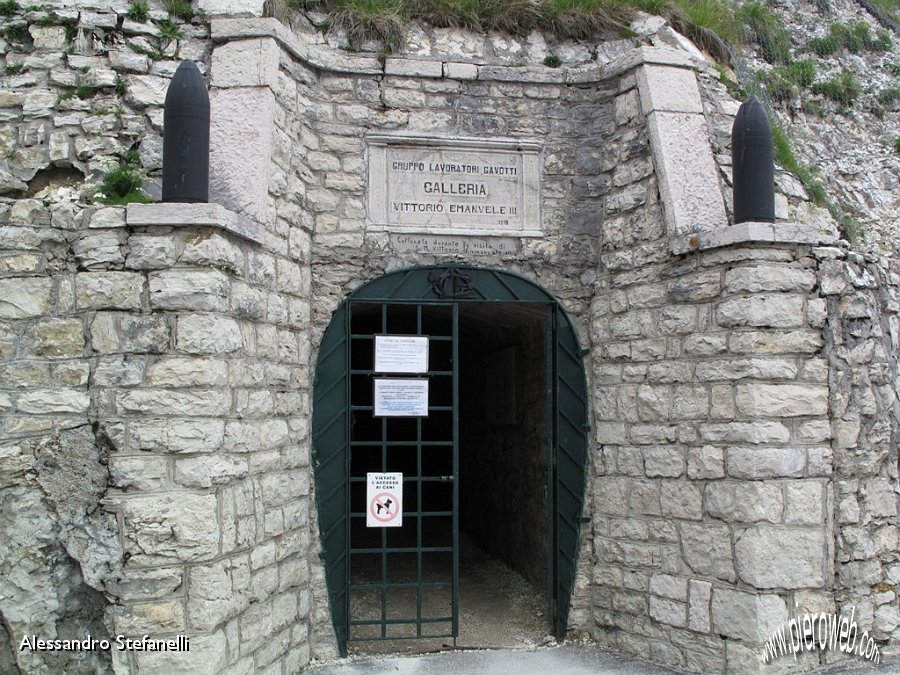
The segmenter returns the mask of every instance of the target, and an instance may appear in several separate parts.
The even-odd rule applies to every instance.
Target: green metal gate
[[[350,498],[349,549],[349,640],[454,637],[458,634],[458,493],[455,478],[458,474],[457,306],[456,304],[350,301],[350,440],[349,463]],[[428,336],[429,370],[414,377],[429,381],[427,417],[379,417],[375,415],[373,378],[376,374],[373,362],[375,335]],[[368,503],[366,497],[367,473],[397,472],[403,475],[402,527],[366,527]]]
[[[587,444],[587,404],[582,350],[570,320],[552,296],[529,280],[502,271],[456,266],[411,268],[380,277],[357,290],[338,307],[320,345],[315,377],[313,405],[313,455],[321,542],[333,620],[340,652],[345,655],[348,640],[457,637],[459,624],[459,502],[458,395],[459,308],[462,303],[526,303],[547,307],[548,432],[548,619],[559,637],[565,633],[579,544]],[[378,417],[373,414],[374,335],[428,336],[429,370],[410,377],[427,379],[429,388],[427,417]],[[403,476],[403,527],[366,528],[366,475],[370,472],[401,472]]]

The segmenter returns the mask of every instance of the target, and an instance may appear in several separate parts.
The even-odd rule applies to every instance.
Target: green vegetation
[[[894,148],[897,153],[900,154],[900,136],[899,136],[895,138],[894,143]]]
[[[99,90],[99,88],[88,84],[79,84],[74,90],[74,94],[78,99],[87,100],[93,97]]]
[[[102,203],[113,205],[122,205],[134,202],[141,203],[147,203],[152,201],[140,191],[144,178],[139,166],[139,158],[136,150],[129,150],[124,152],[120,158],[119,166],[106,174],[100,188],[102,195],[98,200]]]
[[[121,96],[125,94],[127,89],[127,83],[125,79],[117,74],[115,81],[114,88],[116,93]]]
[[[719,80],[724,84],[735,84],[732,77],[732,74],[727,67],[718,63],[713,64],[713,65],[719,75]]]
[[[76,37],[78,33],[78,19],[67,19],[62,22],[63,27],[64,25],[65,31],[66,41],[71,43]]]
[[[120,153],[120,159],[123,164],[136,167],[140,165],[140,156],[138,150],[130,148]]]
[[[663,16],[671,17],[682,13],[688,25],[714,33],[720,38],[737,44],[743,41],[744,31],[739,19],[735,17],[730,4],[713,0],[677,0],[666,7],[665,3],[655,2],[640,2],[634,3],[640,10],[650,12],[654,5],[664,5],[660,8]]]
[[[718,0],[676,0],[667,4],[656,0],[634,2],[636,8],[649,13],[658,13],[667,18],[674,28],[684,34],[719,61],[729,63],[731,58],[728,44],[738,45],[744,43],[746,32],[740,21],[734,14],[729,3]],[[652,10],[654,5],[663,5],[659,13]]]
[[[779,124],[775,123],[772,127],[772,131],[775,159],[780,165],[797,176],[803,184],[811,200],[818,205],[825,205],[827,201],[827,196],[818,176],[818,170],[803,164],[799,161],[793,151],[787,134]]]
[[[15,0],[0,0],[0,15],[7,16],[12,16],[18,10],[18,6]]]
[[[622,6],[614,6],[614,3],[599,3],[588,0],[547,0],[541,6],[534,4],[531,9],[534,14],[535,27],[546,27],[553,33],[575,39],[585,38],[605,31],[612,32],[627,24],[627,16]]]
[[[826,57],[834,54],[843,49],[853,53],[859,53],[863,51],[882,52],[889,50],[892,45],[892,39],[888,31],[880,30],[873,35],[868,23],[864,21],[858,21],[851,24],[834,23],[830,25],[828,34],[824,37],[814,38],[807,43],[807,48],[820,57]]]
[[[355,46],[370,39],[378,39],[391,48],[397,47],[402,39],[406,24],[410,17],[408,5],[402,0],[336,0],[332,2],[312,2],[304,0],[289,0],[289,4],[295,5],[299,7],[321,9],[332,12],[332,24],[344,28],[347,32],[350,43]]]
[[[827,209],[837,224],[842,235],[853,242],[858,242],[864,239],[864,234],[855,218],[843,208],[830,200],[819,177],[820,172],[818,167],[806,165],[799,161],[793,151],[788,135],[778,121],[770,116],[773,139],[774,152],[776,161],[784,168],[797,176],[804,186],[811,201],[817,205]]]
[[[181,29],[179,24],[169,19],[162,19],[164,20],[157,21],[156,24],[160,31],[161,40],[166,44],[179,39],[181,36]]]
[[[21,44],[29,43],[31,40],[31,36],[25,24],[16,24],[5,27],[4,35],[8,41]]]
[[[761,47],[761,54],[768,63],[775,64],[787,64],[790,59],[790,37],[781,20],[764,5],[758,1],[741,6],[737,12],[738,19],[745,25],[751,39]]]
[[[193,12],[190,0],[166,0],[164,6],[169,15],[176,17],[186,22],[189,22],[193,16]]]
[[[379,40],[388,48],[397,48],[409,20],[417,18],[439,27],[457,26],[476,31],[495,30],[521,36],[539,28],[560,38],[587,38],[602,32],[622,33],[636,10],[665,16],[678,29],[723,60],[727,60],[727,51],[722,41],[739,42],[744,33],[727,0],[419,0],[412,2],[405,0],[286,0],[289,6],[296,9],[313,9],[331,14],[326,26],[337,26],[346,30],[351,44],[357,45],[370,39]]]
[[[142,47],[141,45],[133,43],[129,45],[133,52],[146,56],[154,61],[159,61],[165,59],[165,54],[159,49],[150,49]]]
[[[8,64],[5,69],[5,73],[7,76],[11,76],[19,74],[23,69],[25,63],[18,63]]]
[[[766,90],[773,100],[782,103],[788,102],[799,94],[803,90],[811,88],[815,80],[815,64],[811,59],[798,60],[786,65],[776,66],[765,72],[757,73],[766,86]]]
[[[837,223],[839,231],[851,242],[861,242],[865,241],[865,233],[860,226],[857,220],[853,215],[833,206],[830,210]]]
[[[900,0],[869,0],[872,4],[886,14],[896,22],[900,23]]]
[[[820,118],[825,118],[827,115],[827,110],[819,100],[810,98],[802,98],[802,107],[805,112]]]
[[[497,2],[480,2],[476,0],[426,0],[416,4],[413,16],[419,15],[425,20],[442,27],[457,26],[475,30],[498,30],[514,33],[522,33],[537,27],[540,17],[540,11],[536,3],[524,2],[520,0],[501,0]],[[514,25],[517,20],[521,20],[524,24],[520,28]],[[412,17],[407,15],[404,20]]]
[[[849,71],[822,81],[816,81],[816,61],[809,59],[803,59],[762,71],[757,71],[756,75],[772,101],[778,104],[785,104],[795,100],[807,91],[830,100],[838,105],[837,113],[844,113],[855,105],[863,91],[863,87],[855,75]],[[882,90],[875,98],[880,105],[889,105],[900,97],[900,87],[892,86]],[[803,98],[804,109],[813,114],[824,116],[825,110],[816,100]],[[876,106],[871,108],[870,112],[883,117],[883,108]]]
[[[840,75],[825,81],[816,83],[812,87],[812,91],[817,94],[822,95],[838,104],[839,106],[848,108],[853,106],[862,91],[862,87],[854,74],[848,71],[845,71]]]
[[[130,20],[141,23],[145,23],[149,17],[149,4],[144,0],[132,0],[129,6],[129,9],[126,15]]]
[[[60,17],[56,13],[51,11],[43,16],[38,23],[42,26],[49,26],[57,24],[60,22]]]
[[[876,96],[876,100],[883,105],[888,105],[892,104],[900,99],[900,86],[896,85],[891,85],[879,92]]]
[[[208,265],[212,268],[217,269],[225,273],[235,276],[240,276],[241,274],[240,270],[233,262],[220,259]]]
[[[562,65],[562,61],[559,56],[551,54],[545,57],[543,61],[544,65],[548,67],[554,68],[558,68]]]

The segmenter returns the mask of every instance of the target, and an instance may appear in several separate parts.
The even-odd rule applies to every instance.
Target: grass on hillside
[[[887,14],[896,22],[900,23],[900,0],[870,0],[870,2]]]
[[[764,60],[771,64],[787,64],[790,60],[790,37],[781,20],[763,4],[759,2],[752,2],[742,5],[737,11],[737,17],[748,33],[750,38],[759,45],[761,54]]]
[[[877,30],[874,35],[866,21],[857,21],[851,24],[834,23],[830,25],[828,34],[822,37],[814,38],[807,43],[807,48],[820,57],[827,57],[843,49],[855,54],[865,51],[876,52],[883,52],[889,50],[892,46],[892,38],[886,30]]]
[[[561,39],[581,39],[604,33],[627,34],[630,21],[637,10],[666,17],[674,27],[713,52],[716,58],[727,60],[727,50],[722,40],[738,44],[745,35],[741,24],[725,0],[537,0],[361,0],[285,0],[294,9],[310,9],[329,13],[332,24],[345,28],[352,46],[371,39],[379,40],[389,49],[398,47],[409,20],[418,19],[439,27],[457,26],[476,31],[494,30],[520,36],[539,28]]]

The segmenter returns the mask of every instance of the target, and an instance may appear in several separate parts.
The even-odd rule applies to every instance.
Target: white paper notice
[[[376,373],[425,373],[428,369],[428,336],[375,335],[375,346],[374,369]]]
[[[428,380],[421,379],[377,378],[374,382],[374,417],[428,417]]]

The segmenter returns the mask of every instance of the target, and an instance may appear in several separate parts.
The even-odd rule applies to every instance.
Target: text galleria
[[[108,650],[114,647],[120,651],[189,651],[189,638],[183,635],[179,635],[171,639],[151,639],[149,635],[145,635],[141,638],[130,638],[123,635],[116,636],[112,641],[107,639],[96,639],[89,635],[85,638],[80,640],[58,639],[41,639],[34,635],[22,637],[19,649],[20,653],[26,649],[33,651],[67,651],[65,652]]]

